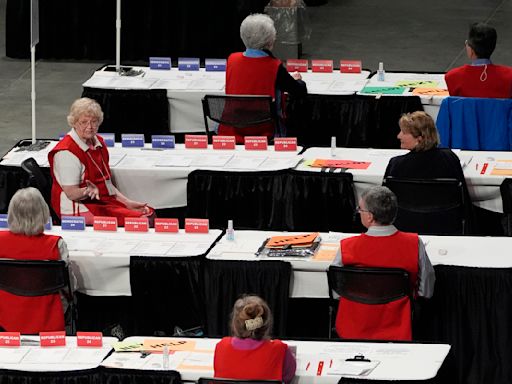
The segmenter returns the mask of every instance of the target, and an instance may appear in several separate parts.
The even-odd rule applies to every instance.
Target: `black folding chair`
[[[48,205],[52,219],[53,223],[59,225],[60,223],[60,218],[54,210],[51,204],[51,185],[48,181],[35,159],[31,157],[25,160],[21,163],[21,167],[29,176],[29,185],[39,190]]]
[[[212,133],[209,128],[208,119],[218,123],[239,128],[244,128],[258,125],[269,122],[275,121],[276,115],[273,105],[272,97],[260,95],[205,95],[202,101],[205,129],[208,136],[211,137]]]
[[[466,233],[466,212],[463,185],[461,181],[449,178],[427,179],[402,179],[389,176],[382,183],[396,194],[398,202],[398,213],[394,224],[399,230],[421,234],[442,235],[458,235]]]
[[[380,268],[360,267],[338,266],[331,265],[327,272],[329,292],[331,301],[330,312],[329,339],[331,336],[333,325],[333,319],[336,314],[334,310],[336,302],[342,297],[358,303],[371,305],[374,304],[386,304],[407,297],[411,300],[412,294],[408,271],[395,268]]]
[[[500,191],[502,199],[503,207],[503,214],[502,223],[505,236],[512,236],[512,179],[506,178],[500,186]]]
[[[71,332],[73,335],[75,331],[74,300],[69,275],[69,270],[65,261],[61,260],[22,260],[0,259],[0,290],[8,292],[14,295],[31,297],[55,294],[64,291],[69,302],[69,310],[71,314]]]

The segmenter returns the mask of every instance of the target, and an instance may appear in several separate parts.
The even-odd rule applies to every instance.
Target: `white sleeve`
[[[80,161],[74,154],[67,150],[63,150],[56,153],[54,157],[54,167],[53,171],[56,178],[58,182],[61,186],[67,186],[78,185],[82,182],[85,169],[84,165]]]

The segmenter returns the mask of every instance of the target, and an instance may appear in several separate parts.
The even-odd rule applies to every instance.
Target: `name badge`
[[[0,214],[0,228],[8,228],[7,215],[8,214]]]
[[[160,232],[175,233],[179,232],[179,223],[178,219],[166,218],[155,218],[154,222],[154,226],[155,232]]]
[[[235,137],[233,136],[213,136],[212,139],[212,143],[213,149],[220,150],[233,150],[236,148],[236,144]]]
[[[14,347],[18,347],[21,345],[20,336],[20,332],[0,332],[0,346]]]
[[[64,346],[66,345],[65,332],[66,331],[57,331],[55,332],[41,332],[39,333],[40,339],[40,346],[43,347],[53,347]]]
[[[106,187],[109,194],[109,196],[115,195],[116,194],[115,189],[114,187],[111,179],[106,179],[105,182]]]
[[[190,149],[207,149],[208,147],[208,139],[207,135],[185,135],[185,148]]]
[[[117,219],[116,217],[96,216],[94,218],[93,224],[93,228],[94,230],[105,231],[117,231],[118,224]]]
[[[76,336],[77,338],[77,346],[80,347],[102,347],[102,333],[100,332],[77,332]]]
[[[143,134],[122,134],[122,147],[144,147],[144,143],[145,143]]]
[[[170,70],[172,66],[170,57],[150,57],[149,59],[150,69],[155,70]]]
[[[292,137],[288,137],[286,138],[275,138],[274,141],[274,147],[275,151],[296,151],[297,149],[297,138]]]
[[[175,136],[173,135],[153,135],[151,136],[152,142],[152,148],[175,148]]]
[[[149,221],[147,217],[126,217],[125,220],[125,226],[124,224],[125,231],[132,232],[148,232],[149,228]]]
[[[114,147],[115,145],[115,133],[101,133],[100,135],[103,139],[107,147]]]
[[[206,60],[205,58],[205,67],[206,71],[224,71],[226,70],[227,60],[225,59],[211,59],[207,58]]]
[[[82,231],[86,229],[85,217],[75,216],[63,216],[61,219],[61,229],[64,230],[77,230]]]
[[[198,58],[178,58],[178,69],[181,71],[198,71],[200,66],[200,59]]]
[[[343,73],[361,73],[362,67],[362,62],[359,60],[340,60],[340,72]]]
[[[318,72],[329,73],[333,71],[333,60],[312,60],[312,72]]]
[[[263,136],[246,136],[244,141],[245,149],[248,150],[267,150],[268,146],[268,142],[267,137]]]
[[[286,62],[286,67],[288,72],[296,72],[294,71],[303,72],[307,72],[308,70],[308,60],[306,59],[288,59]]]
[[[208,233],[209,231],[209,220],[207,219],[200,219],[186,218],[185,221],[185,232],[188,233]]]

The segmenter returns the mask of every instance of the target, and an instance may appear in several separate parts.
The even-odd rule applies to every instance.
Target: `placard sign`
[[[43,347],[50,347],[65,346],[66,344],[65,331],[57,331],[53,332],[41,332],[39,333],[40,339],[40,346]]]
[[[343,73],[361,73],[362,67],[362,62],[359,60],[340,60],[340,72]]]
[[[144,138],[144,134],[122,134],[122,147],[144,147],[144,142],[145,144]]]
[[[312,72],[320,72],[329,73],[333,71],[333,60],[312,60]]]
[[[0,214],[0,228],[8,228],[7,215],[8,214]]]
[[[124,227],[126,232],[148,232],[149,228],[149,221],[147,217],[126,217]]]
[[[179,232],[179,223],[178,219],[168,218],[155,218],[154,223],[155,232],[160,232],[175,233]]]
[[[208,147],[208,139],[207,135],[185,135],[185,148],[190,149],[207,149]]]
[[[267,150],[268,146],[268,141],[267,137],[263,136],[246,136],[244,142],[246,151],[247,150]]]
[[[198,71],[200,66],[200,59],[198,58],[179,58],[178,61],[178,69],[181,71]]]
[[[297,149],[297,138],[293,137],[283,137],[281,138],[275,138],[274,141],[274,147],[275,151],[296,151]]]
[[[209,220],[207,219],[202,219],[186,218],[185,221],[185,232],[188,233],[208,233],[209,231]]]
[[[212,140],[213,149],[220,150],[233,150],[237,147],[236,146],[235,136],[214,136],[213,135]]]
[[[17,347],[21,345],[20,336],[20,332],[0,332],[0,346],[15,347]]]
[[[76,336],[77,338],[77,346],[80,347],[102,347],[102,333],[100,332],[77,332]]]
[[[85,217],[75,216],[63,216],[61,219],[61,229],[64,230],[78,230],[82,231],[85,230],[86,225],[85,221]]]
[[[152,148],[175,148],[175,136],[173,135],[153,135],[151,136],[152,140]]]
[[[306,59],[288,59],[286,63],[286,67],[288,72],[292,72],[296,71],[301,72],[307,72],[308,70],[308,60]]]
[[[105,142],[106,146],[109,147],[114,147],[115,145],[115,134],[113,133],[102,133],[98,136],[101,136]]]
[[[94,217],[93,226],[94,231],[95,230],[106,231],[117,231],[118,222],[116,217],[96,216]]]
[[[206,60],[205,58],[205,67],[206,71],[225,71],[226,69],[227,60],[225,59],[211,59],[207,58]]]
[[[172,66],[170,57],[150,57],[149,59],[150,69],[155,70],[170,70]]]

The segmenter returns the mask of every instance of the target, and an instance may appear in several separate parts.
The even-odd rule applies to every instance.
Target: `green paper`
[[[361,93],[366,94],[382,94],[395,95],[399,95],[403,94],[406,89],[405,87],[400,87],[384,86],[380,87],[370,86],[365,86],[361,92]]]

